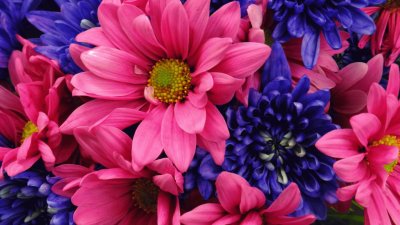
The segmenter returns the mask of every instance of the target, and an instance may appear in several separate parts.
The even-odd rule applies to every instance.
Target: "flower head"
[[[266,199],[264,195],[259,189],[250,186],[248,182],[238,175],[226,172],[222,172],[218,177],[216,181],[216,186],[219,203],[208,203],[201,205],[181,216],[181,222],[185,224],[245,224],[260,225],[264,224],[268,225],[289,224],[303,224],[305,225],[313,223],[316,218],[312,215],[307,215],[299,217],[295,217],[287,216],[291,213],[300,205],[301,199],[300,192],[296,184],[292,183],[279,195],[279,197],[266,208]]]
[[[59,63],[62,70],[67,73],[74,74],[82,71],[72,60],[70,49],[69,48],[71,43],[76,43],[75,37],[80,33],[94,27],[99,26],[97,15],[97,9],[101,1],[99,0],[68,0],[66,1],[56,1],[61,10],[60,12],[46,11],[33,11],[29,13],[27,17],[29,21],[41,31],[44,33],[40,38],[39,46],[35,48],[36,51],[52,59],[55,59]]]
[[[64,162],[69,159],[75,149],[76,143],[72,137],[61,134],[58,124],[64,120],[66,116],[72,109],[71,98],[71,94],[67,86],[68,79],[59,69],[57,64],[38,54],[33,49],[33,45],[26,40],[20,39],[23,44],[23,51],[14,51],[11,57],[9,69],[10,73],[10,78],[17,93],[13,93],[0,85],[0,92],[3,97],[0,102],[0,112],[2,116],[0,130],[0,135],[8,139],[10,145],[3,149],[3,154],[1,155],[2,165],[1,169],[6,171],[9,176],[14,176],[28,169],[41,158],[49,171],[56,163]]]
[[[334,49],[339,49],[343,46],[339,32],[339,25],[354,33],[371,35],[375,30],[375,25],[372,19],[359,8],[365,7],[372,2],[382,2],[382,0],[360,1],[354,0],[337,2],[333,0],[320,1],[316,0],[306,1],[298,0],[294,1],[274,0],[270,0],[268,5],[274,12],[274,19],[277,23],[272,35],[275,40],[282,41],[286,41],[292,38],[302,38],[301,50],[301,54],[305,65],[308,69],[312,69],[316,64],[319,52],[320,44],[320,34],[322,33],[330,47]]]
[[[397,60],[400,54],[400,36],[399,32],[400,26],[397,20],[400,14],[400,5],[399,1],[395,0],[387,0],[386,3],[379,6],[375,6],[367,7],[363,10],[369,15],[374,18],[377,28],[377,32],[368,35],[364,35],[360,40],[359,45],[360,49],[366,47],[368,43],[371,50],[372,56],[382,53],[385,59],[385,65],[389,66]]]
[[[110,127],[99,126],[89,129],[86,127],[82,127],[75,129],[76,136],[83,152],[97,162],[101,164],[105,168],[86,174],[79,182],[79,186],[72,196],[72,202],[78,207],[74,215],[74,220],[78,224],[114,224],[118,223],[125,224],[155,224],[178,225],[179,213],[180,209],[179,206],[178,195],[183,192],[183,179],[182,174],[178,172],[169,159],[165,158],[156,160],[140,171],[133,171],[131,161],[131,150],[132,140],[123,132],[116,128]]]
[[[164,4],[157,0],[150,0],[148,4],[149,10],[144,11],[134,4],[101,2],[98,13],[101,26],[87,31],[78,35],[77,40],[99,46],[83,53],[78,59],[85,67],[86,71],[73,77],[71,82],[75,89],[73,94],[92,97],[96,100],[84,104],[71,115],[61,128],[66,133],[72,133],[75,127],[96,124],[105,124],[120,128],[124,128],[142,120],[134,134],[132,150],[133,155],[132,162],[135,169],[140,170],[159,157],[163,151],[182,173],[187,170],[198,145],[210,152],[213,158],[218,164],[222,164],[225,148],[225,141],[229,135],[225,121],[215,105],[224,104],[232,99],[236,90],[240,88],[244,79],[254,73],[265,61],[269,54],[269,47],[263,44],[250,42],[233,43],[240,26],[240,8],[237,2],[228,3],[210,16],[209,11],[209,0],[189,0],[184,5],[178,0],[168,1]],[[96,109],[96,116],[86,113]]]
[[[399,67],[392,63],[390,74],[388,87],[385,91],[379,84],[375,83],[371,85],[367,99],[367,112],[358,114],[350,118],[350,122],[351,128],[335,130],[328,133],[321,138],[316,144],[320,151],[332,157],[340,159],[334,165],[335,172],[341,180],[348,184],[337,191],[338,197],[341,201],[348,201],[354,197],[358,203],[365,207],[365,215],[370,224],[391,224],[391,220],[396,224],[400,223],[400,217],[398,213],[400,206],[399,186],[400,178],[399,151],[400,135],[399,130],[400,122],[400,118],[399,114],[400,106],[398,98],[400,82]]]
[[[281,49],[280,51],[273,51],[270,58],[272,65],[264,74],[267,81],[266,85],[261,93],[254,90],[250,93],[248,107],[240,106],[227,108],[227,121],[231,136],[227,144],[227,149],[223,169],[241,175],[253,186],[257,187],[274,200],[290,182],[296,183],[299,187],[303,197],[303,207],[297,212],[301,214],[314,213],[319,218],[324,218],[326,214],[325,201],[333,204],[337,200],[335,194],[337,188],[336,179],[332,168],[333,160],[317,151],[314,144],[324,134],[336,128],[331,119],[324,111],[325,107],[329,100],[329,92],[325,90],[316,92],[308,95],[310,80],[304,76],[293,90],[291,86],[290,71]]]
[[[52,186],[58,178],[57,177],[53,177],[40,166],[40,163],[28,170],[12,177],[6,176],[0,183],[0,223],[5,224],[46,224],[55,225],[74,224],[72,218],[72,213],[74,209],[69,198],[63,197],[56,194],[51,191]]]

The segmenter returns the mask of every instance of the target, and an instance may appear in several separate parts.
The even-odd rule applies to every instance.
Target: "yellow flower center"
[[[23,129],[20,142],[23,143],[25,139],[29,137],[34,133],[38,132],[38,128],[33,122],[29,121],[25,124],[25,125]]]
[[[400,138],[397,137],[393,135],[385,135],[383,138],[377,141],[372,142],[372,146],[377,146],[382,145],[398,147],[396,148],[400,149]],[[385,170],[390,173],[393,172],[393,171],[395,167],[398,163],[398,159],[397,159],[392,162],[384,166]]]
[[[143,210],[144,212],[149,213],[156,213],[157,209],[157,202],[159,189],[151,180],[143,178],[142,178],[135,180],[135,181],[133,185],[132,198],[134,201],[135,206]]]
[[[175,103],[185,99],[189,92],[191,86],[191,82],[190,67],[186,63],[181,60],[175,59],[162,59],[157,62],[152,68],[150,72],[150,78],[148,81],[148,86],[154,87],[154,97],[160,101],[166,103]]]

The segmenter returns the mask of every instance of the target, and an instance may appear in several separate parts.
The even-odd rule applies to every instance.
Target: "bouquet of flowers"
[[[85,0],[0,0],[0,225],[71,225],[257,225],[358,224],[383,225],[400,224],[400,72],[400,0]]]

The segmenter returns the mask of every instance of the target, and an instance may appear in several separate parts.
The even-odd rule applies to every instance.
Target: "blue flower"
[[[197,188],[199,192],[203,199],[207,200],[215,194],[215,181],[218,175],[222,172],[222,168],[216,165],[213,160],[210,154],[204,150],[198,147],[194,158],[192,161],[188,170],[184,175],[184,188],[186,193],[191,191],[196,188]]]
[[[330,98],[329,91],[323,90],[308,94],[310,81],[306,76],[302,77],[296,87],[292,88],[289,68],[282,49],[279,43],[273,43],[270,59],[273,66],[266,66],[264,77],[265,85],[261,93],[255,90],[250,91],[248,108],[242,105],[229,107],[226,113],[228,126],[231,136],[227,143],[225,160],[222,166],[224,170],[236,173],[242,176],[253,186],[257,187],[264,192],[269,200],[274,200],[290,182],[295,182],[300,188],[304,202],[295,215],[302,215],[313,212],[319,219],[325,219],[327,210],[325,202],[333,203],[337,201],[336,194],[337,184],[336,177],[332,168],[334,160],[317,151],[314,144],[321,136],[338,127],[333,124],[329,115],[325,114],[324,110]]]
[[[273,17],[277,24],[272,35],[273,39],[283,42],[291,38],[302,38],[302,48],[301,53],[305,66],[310,69],[316,64],[319,52],[320,38],[320,33],[322,33],[330,46],[334,49],[338,49],[342,47],[342,43],[337,23],[351,32],[359,34],[365,34],[369,35],[375,32],[376,27],[374,21],[360,9],[371,4],[376,4],[384,2],[385,0],[302,0],[270,0],[268,6],[275,12]]]
[[[1,0],[0,3],[0,79],[3,79],[7,77],[7,70],[9,58],[13,50],[21,48],[16,36],[23,30],[25,24],[23,24],[26,13],[35,8],[40,4],[41,0],[32,0],[28,1],[14,0]]]
[[[223,5],[233,1],[235,0],[211,0],[210,5],[210,11],[211,15],[213,13],[223,6]],[[236,0],[240,3],[241,11],[241,15],[242,17],[247,16],[247,9],[249,5],[253,4],[258,0]],[[182,3],[184,3],[187,1],[185,0],[181,0]]]
[[[73,215],[74,208],[69,198],[57,195],[51,191],[51,186],[59,179],[55,177],[51,177],[49,173],[45,171],[42,165],[36,164],[29,170],[12,177],[5,175],[4,179],[0,182],[0,224],[14,224],[12,225],[28,224],[43,225],[41,224],[60,225],[70,225],[74,224],[72,215]]]
[[[76,43],[75,38],[78,34],[91,28],[99,26],[99,22],[97,16],[97,10],[101,0],[56,0],[61,10],[60,12],[44,11],[32,11],[27,17],[29,21],[43,33],[37,43],[39,45],[35,50],[49,58],[57,60],[60,66],[65,73],[75,74],[81,72],[81,69],[76,65],[71,56],[69,50],[69,44]]]

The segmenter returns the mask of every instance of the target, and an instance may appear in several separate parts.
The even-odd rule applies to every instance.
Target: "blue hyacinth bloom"
[[[73,219],[73,214],[74,208],[69,198],[57,195],[51,191],[51,186],[59,179],[55,177],[51,177],[49,173],[44,170],[43,166],[36,164],[29,170],[12,177],[5,175],[4,179],[0,182],[0,224],[25,225],[31,224],[40,225],[48,224],[53,225],[70,225],[74,224]]]
[[[324,112],[325,107],[329,101],[330,95],[328,90],[322,90],[308,95],[310,81],[306,76],[302,77],[296,87],[292,88],[290,73],[282,48],[277,42],[272,45],[272,52],[269,60],[272,60],[274,66],[267,66],[263,76],[266,77],[262,93],[255,90],[250,91],[248,107],[242,105],[229,107],[226,112],[227,122],[231,136],[227,143],[225,160],[222,166],[224,170],[239,174],[243,177],[253,186],[257,187],[264,192],[269,200],[274,200],[290,182],[294,182],[299,186],[303,199],[303,204],[295,214],[302,215],[313,212],[320,220],[326,218],[327,208],[324,202],[333,203],[337,201],[336,195],[337,181],[332,167],[334,160],[319,152],[314,145],[321,136],[338,127],[331,122],[331,117]]]
[[[6,78],[8,75],[7,70],[9,58],[13,50],[21,48],[16,36],[25,28],[24,19],[26,14],[31,10],[36,8],[40,4],[41,0],[32,0],[28,1],[14,0],[1,0],[0,3],[0,79]]]
[[[66,73],[75,74],[81,72],[81,69],[76,65],[71,56],[69,50],[69,44],[76,43],[75,38],[78,34],[91,28],[99,26],[99,23],[97,15],[97,10],[101,0],[56,0],[56,1],[60,8],[60,12],[44,11],[32,11],[27,17],[30,22],[41,31],[44,33],[37,42],[38,46],[35,50],[49,58],[57,60],[62,70]]]
[[[223,6],[225,4],[233,1],[235,0],[211,0],[210,5],[210,11],[211,15],[213,13]],[[242,17],[247,16],[247,9],[249,5],[253,4],[258,0],[236,0],[240,3],[241,11],[241,15]],[[185,0],[181,0],[182,3],[184,3],[187,1]]]
[[[348,30],[353,33],[360,34],[364,34],[371,35],[376,29],[374,21],[360,9],[371,4],[379,4],[386,0],[293,0],[269,0],[268,8],[274,11],[273,17],[277,24],[272,34],[273,39],[284,42],[291,38],[302,38],[302,44],[301,53],[303,60],[305,66],[310,69],[314,67],[318,59],[320,40],[320,33],[322,33],[330,46],[334,49],[338,49],[342,47],[341,38],[339,34],[339,30],[338,25]]]
[[[189,169],[184,175],[184,189],[186,193],[191,191],[197,188],[199,192],[203,199],[207,200],[215,194],[215,181],[218,175],[222,172],[222,168],[216,165],[213,160],[210,154],[201,148],[198,147],[196,150],[195,156],[190,165]]]

